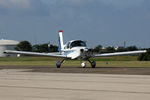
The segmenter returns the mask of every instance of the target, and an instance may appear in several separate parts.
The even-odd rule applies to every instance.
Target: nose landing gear
[[[85,68],[86,67],[86,63],[84,62],[82,62],[81,65],[82,68]]]

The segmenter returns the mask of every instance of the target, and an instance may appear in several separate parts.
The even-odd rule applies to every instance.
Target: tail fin
[[[64,49],[63,36],[63,31],[61,29],[59,32],[59,41],[58,50],[60,53],[62,49]]]

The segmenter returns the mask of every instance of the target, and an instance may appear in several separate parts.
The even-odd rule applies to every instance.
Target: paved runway
[[[104,74],[85,74],[57,73],[52,73],[26,72],[27,69],[2,69],[4,70],[0,70],[0,100],[150,100],[150,76],[134,75],[114,75],[108,74],[110,75]]]

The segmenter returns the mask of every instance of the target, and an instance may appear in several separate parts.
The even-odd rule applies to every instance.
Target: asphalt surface
[[[37,72],[52,73],[81,73],[90,74],[88,73],[95,74],[120,74],[135,75],[150,75],[150,67],[99,67],[93,68],[89,67],[85,68],[77,67],[64,67],[66,66],[59,68],[54,67],[56,66],[0,66],[0,69],[30,69],[29,72]]]
[[[8,68],[6,69],[1,69],[0,72],[0,100],[150,100],[150,76],[148,75],[124,75],[104,74],[91,74],[85,73],[87,74],[75,73],[51,73],[31,72],[31,69],[17,69]],[[61,69],[56,69],[59,70],[64,70],[63,68]],[[86,70],[92,70],[90,69],[84,69]],[[80,68],[79,68],[80,70],[84,70]]]

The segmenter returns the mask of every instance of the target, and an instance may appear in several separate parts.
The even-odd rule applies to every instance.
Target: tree
[[[33,46],[33,51],[36,52],[48,52],[49,50],[48,43],[44,43],[46,44],[37,44]]]
[[[32,51],[32,44],[31,46],[30,42],[26,41],[21,41],[16,47],[15,49],[19,51]]]
[[[118,52],[122,52],[126,51],[126,48],[122,47],[120,47],[115,51]]]
[[[93,50],[95,52],[96,52],[100,53],[102,49],[102,45],[100,45],[96,46]]]
[[[126,51],[134,51],[139,49],[135,46],[130,46],[126,48]]]
[[[148,49],[146,53],[142,54],[139,55],[138,60],[141,61],[150,61],[150,49]]]
[[[104,52],[107,53],[111,53],[115,52],[115,51],[114,47],[109,46],[109,48],[108,46]]]
[[[50,45],[49,50],[49,52],[58,52],[58,46],[54,45]]]
[[[58,47],[54,45],[50,45],[49,47],[49,43],[44,43],[46,44],[37,44],[33,46],[33,51],[36,52],[57,52],[58,51]]]

